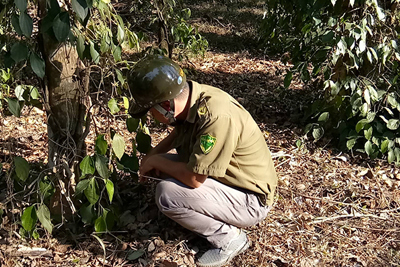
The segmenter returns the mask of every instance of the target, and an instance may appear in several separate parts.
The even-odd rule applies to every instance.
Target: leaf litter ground
[[[299,113],[310,98],[312,92],[295,81],[288,90],[283,88],[284,73],[290,66],[282,63],[279,57],[267,57],[254,46],[254,20],[262,18],[262,4],[254,1],[230,1],[218,3],[205,1],[190,4],[194,23],[210,42],[210,50],[204,58],[197,58],[183,63],[187,70],[189,78],[199,82],[216,86],[230,93],[248,109],[258,123],[272,152],[279,179],[276,201],[268,217],[260,224],[246,229],[253,244],[246,253],[236,257],[229,266],[394,266],[400,265],[399,246],[400,238],[399,201],[400,173],[398,169],[381,160],[371,161],[356,155],[350,155],[336,151],[328,139],[315,143],[302,136]],[[1,205],[10,209],[3,221],[0,233],[0,262],[2,266],[194,266],[196,254],[208,249],[206,242],[168,219],[159,213],[154,203],[155,181],[139,186],[128,177],[124,177],[118,185],[119,194],[125,206],[121,219],[122,229],[102,236],[102,242],[90,235],[90,229],[74,229],[73,223],[55,231],[54,236],[27,242],[19,237],[15,218],[25,203],[13,203],[7,195],[7,185],[1,180],[2,188],[0,194]],[[22,155],[30,162],[42,162],[47,156],[46,118],[42,111],[24,109],[24,115],[19,119],[11,117],[0,119],[0,158],[6,168],[11,155]],[[105,131],[105,126],[110,126],[124,137],[128,145],[132,138],[127,130],[124,121],[99,112],[94,122],[98,131]],[[168,134],[169,128],[161,125],[151,125],[153,146]],[[92,152],[95,134],[93,129],[88,139],[88,150]]]

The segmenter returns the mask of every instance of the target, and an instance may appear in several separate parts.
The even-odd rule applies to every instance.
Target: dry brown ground
[[[254,30],[246,26],[245,16],[261,16],[259,10],[252,10],[242,1],[234,2],[232,6],[210,2],[192,4],[194,22],[209,39],[211,46],[206,56],[183,63],[187,68],[191,79],[222,88],[239,100],[252,114],[258,123],[274,156],[274,161],[279,177],[278,191],[275,204],[269,216],[260,224],[247,229],[253,244],[246,253],[235,258],[230,266],[399,266],[400,222],[399,218],[400,202],[400,171],[384,161],[370,161],[362,157],[335,151],[327,139],[316,144],[302,136],[298,115],[310,92],[297,83],[286,90],[282,89],[283,76],[287,67],[277,59],[265,57],[255,49],[242,49],[251,43]],[[119,193],[126,204],[122,230],[102,236],[105,252],[99,242],[90,235],[90,229],[75,229],[70,225],[65,225],[55,232],[53,237],[44,236],[38,241],[28,241],[18,238],[18,225],[14,223],[18,219],[19,206],[14,206],[12,211],[15,216],[3,217],[3,228],[0,232],[0,263],[4,266],[194,266],[195,253],[207,248],[206,243],[158,213],[153,201],[154,183],[143,186],[138,186],[125,177],[119,185]],[[8,161],[10,153],[14,155],[22,154],[31,162],[43,161],[46,157],[46,119],[44,113],[36,110],[25,110],[22,118],[0,118],[0,161]],[[93,122],[101,130],[108,123],[129,141],[130,137],[122,120],[108,116],[99,117]],[[151,128],[154,145],[167,134],[168,129],[159,125]],[[35,256],[26,247],[42,248],[41,255]],[[87,139],[91,150],[94,137],[94,132]],[[0,200],[5,198],[7,190],[3,188],[0,194]],[[10,208],[11,202],[6,199],[1,202]],[[295,144],[298,140],[302,141],[301,147]],[[229,9],[236,13],[225,13]]]

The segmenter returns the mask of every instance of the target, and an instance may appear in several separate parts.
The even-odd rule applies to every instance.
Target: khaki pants
[[[199,188],[193,189],[172,178],[161,181],[157,186],[156,195],[156,202],[161,212],[184,227],[204,237],[216,248],[223,248],[228,244],[231,239],[237,235],[237,227],[246,227],[254,225],[262,221],[266,217],[271,207],[265,207],[261,205],[256,195],[251,193],[242,191],[225,185],[212,178],[207,178],[203,184]]]

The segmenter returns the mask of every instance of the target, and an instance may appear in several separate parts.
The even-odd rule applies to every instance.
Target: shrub
[[[390,162],[400,163],[400,93],[398,79],[400,71],[399,65],[400,57],[398,36],[400,27],[399,20],[399,1],[356,0],[344,1],[327,0],[317,1],[294,0],[289,2],[272,0],[266,2],[265,18],[261,27],[262,39],[268,50],[275,52],[289,52],[294,67],[285,76],[285,87],[289,86],[294,73],[299,73],[301,80],[307,83],[313,82],[319,93],[319,99],[312,104],[306,117],[312,122],[306,126],[305,133],[311,132],[316,141],[326,134],[339,140],[339,145],[343,148],[365,153],[371,158],[384,157]]]

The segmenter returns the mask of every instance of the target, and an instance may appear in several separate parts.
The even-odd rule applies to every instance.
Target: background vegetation
[[[341,148],[368,154],[370,158],[384,157],[390,162],[400,163],[399,115],[400,107],[399,82],[398,84],[400,52],[398,45],[399,27],[399,15],[398,1],[302,1],[266,1],[266,18],[261,28],[262,38],[268,51],[288,53],[286,60],[290,60],[294,65],[285,78],[285,87],[289,86],[294,73],[298,73],[301,80],[313,87],[319,99],[310,106],[305,118],[314,121],[306,126],[306,133],[310,132],[317,141],[326,133],[337,142]]]

